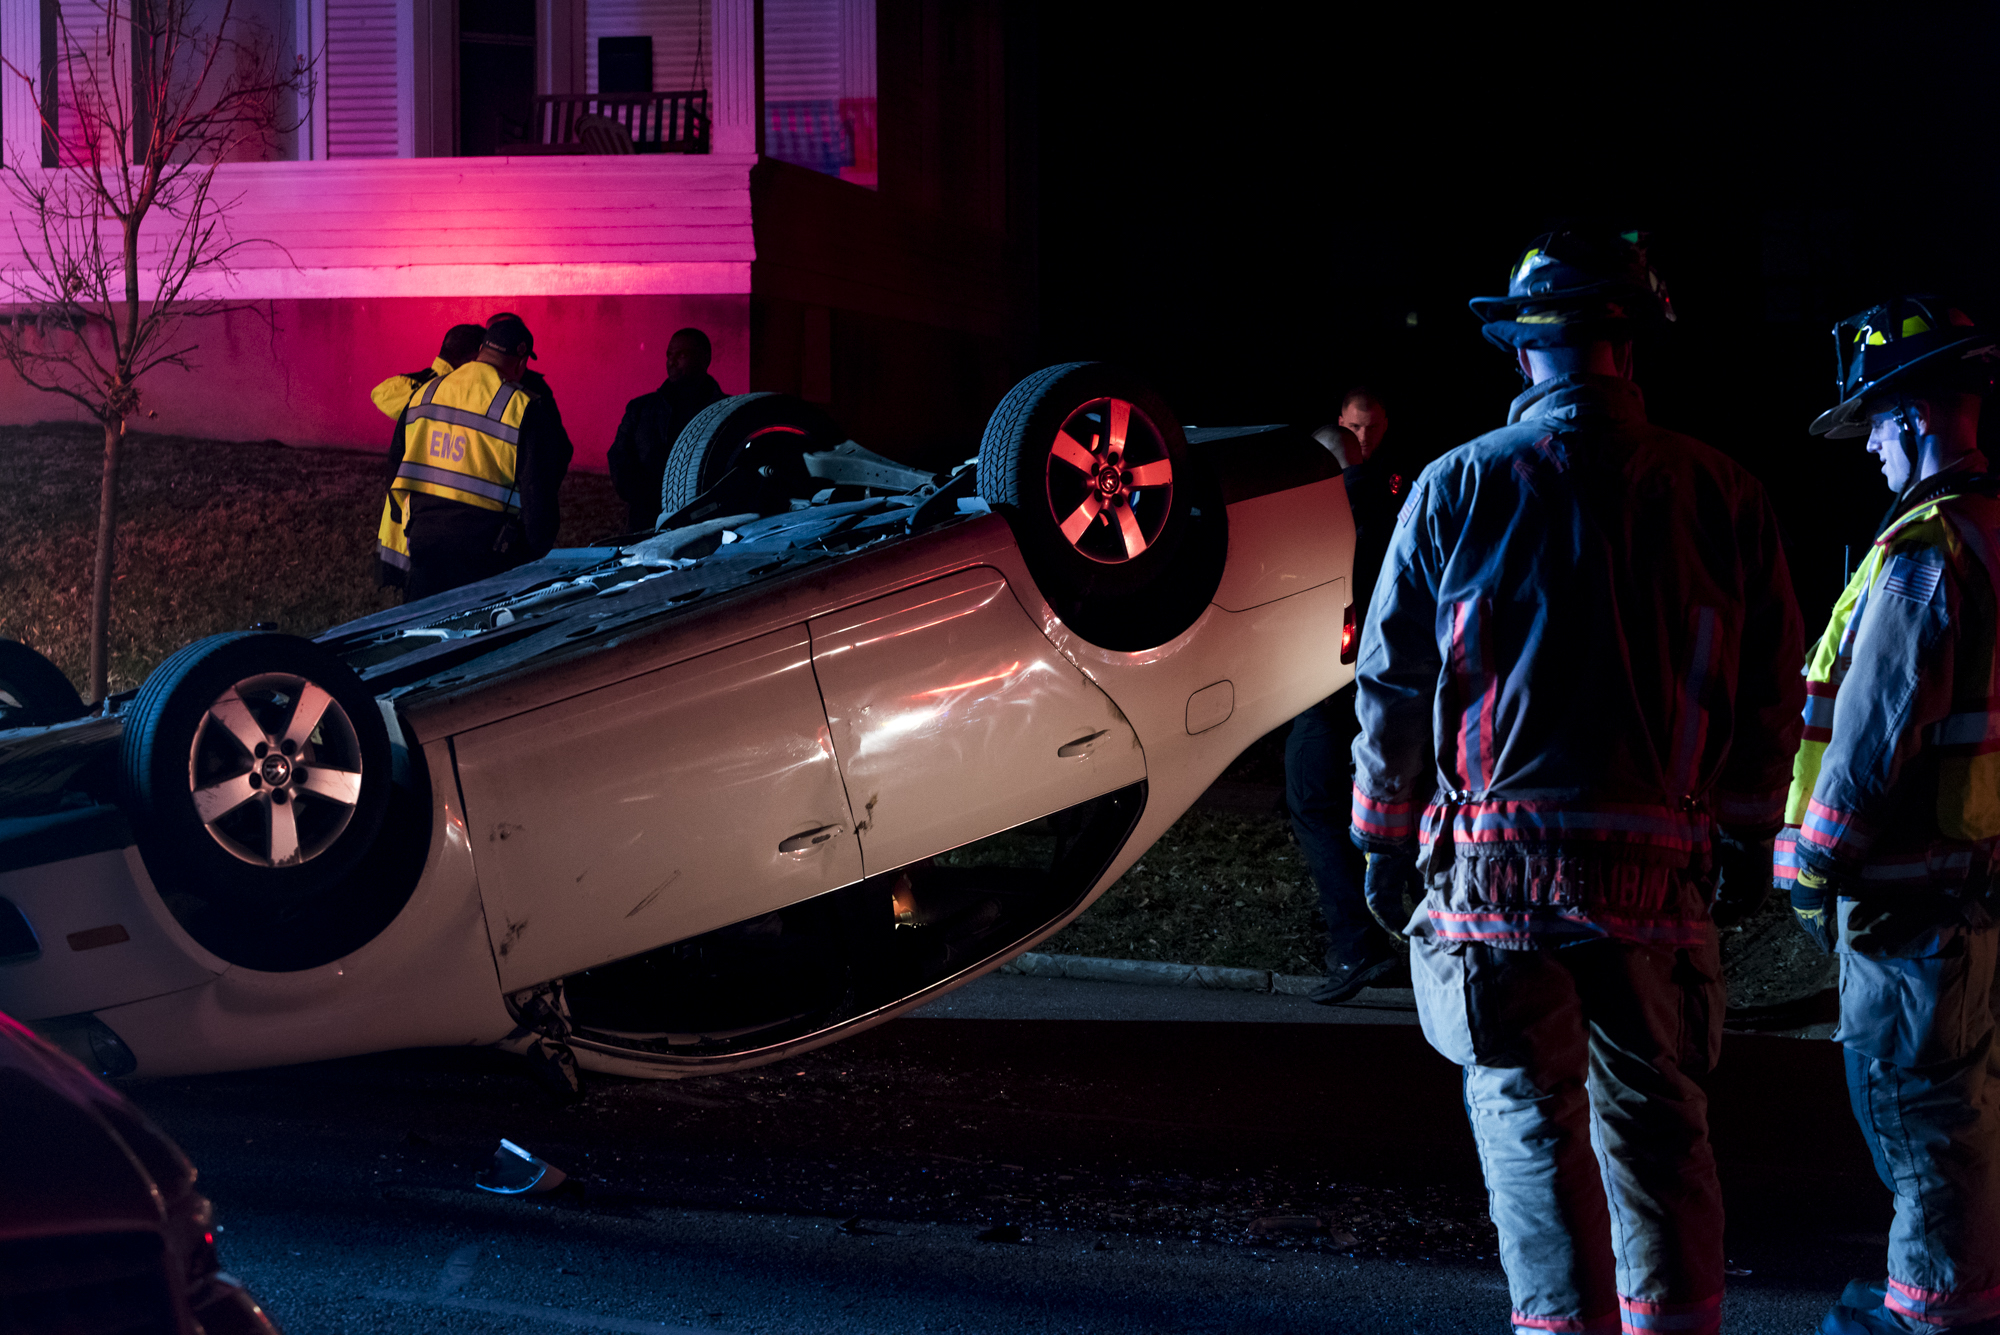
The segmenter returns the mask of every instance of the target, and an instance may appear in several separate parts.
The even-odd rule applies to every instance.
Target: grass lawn
[[[116,692],[134,688],[168,654],[194,639],[263,622],[304,636],[393,604],[396,593],[376,587],[375,535],[387,484],[384,454],[231,443],[136,433],[128,437],[122,474],[111,632],[110,686]],[[87,677],[90,586],[102,459],[102,434],[91,424],[0,428],[0,585],[10,594],[0,606],[0,635],[29,644],[57,663],[81,688]],[[625,512],[604,475],[572,473],[563,486],[560,545],[581,545],[621,530]]]
[[[1317,895],[1285,820],[1198,810],[1188,812],[1080,919],[1039,949],[1059,953],[1261,969],[1291,974],[1319,973],[1321,945],[1316,909]]]

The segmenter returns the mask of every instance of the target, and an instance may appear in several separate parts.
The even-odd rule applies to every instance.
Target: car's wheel
[[[673,445],[664,471],[661,502],[663,515],[679,512],[741,465],[768,470],[758,488],[778,497],[807,497],[824,485],[807,476],[801,457],[807,453],[829,449],[846,438],[825,412],[790,395],[761,392],[729,397],[706,407],[691,420]]]
[[[1209,479],[1195,467],[1179,424],[1164,402],[1137,378],[1102,363],[1072,363],[1049,367],[1016,384],[990,417],[979,452],[978,479],[982,498],[1008,518],[1035,579],[1060,616],[1093,643],[1116,649],[1151,648],[1191,626],[1219,581],[1226,545],[1222,508]]]
[[[154,881],[215,903],[255,910],[292,910],[339,882],[369,851],[383,820],[392,782],[387,730],[372,694],[339,658],[310,641],[277,633],[241,632],[201,640],[172,655],[147,679],[127,712],[121,759],[121,793]]]
[[[71,682],[50,660],[28,646],[9,639],[0,639],[0,728],[48,726],[82,716],[86,707]]]

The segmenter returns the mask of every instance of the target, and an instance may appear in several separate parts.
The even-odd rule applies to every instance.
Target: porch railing
[[[620,124],[630,135],[634,150],[641,153],[708,153],[710,141],[710,122],[706,89],[630,94],[557,94],[536,96],[532,125],[506,127],[526,131],[501,148],[504,153],[578,154],[588,151],[578,135],[577,118],[587,115],[603,116]]]

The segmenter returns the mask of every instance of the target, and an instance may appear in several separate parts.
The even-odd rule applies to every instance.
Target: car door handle
[[[781,853],[794,853],[804,851],[828,841],[840,833],[842,827],[836,824],[823,826],[794,835],[781,841],[778,848]]]
[[[1109,730],[1100,730],[1060,746],[1056,754],[1061,758],[1077,758],[1088,754],[1100,740],[1109,734]]]

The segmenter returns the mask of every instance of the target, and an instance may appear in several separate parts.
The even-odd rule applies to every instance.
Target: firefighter
[[[1649,424],[1633,373],[1635,339],[1666,327],[1675,314],[1639,233],[1563,231],[1540,237],[1513,266],[1505,295],[1471,302],[1489,340],[1512,351],[1530,386],[1511,403],[1507,425],[1451,451],[1422,471],[1401,511],[1368,613],[1359,656],[1352,837],[1369,854],[1364,895],[1381,923],[1410,936],[1413,984],[1426,1039],[1464,1069],[1464,1102],[1477,1140],[1518,1333],[1718,1330],[1723,1286],[1722,1205],[1707,1133],[1704,1082],[1718,1056],[1724,1006],[1710,864],[1723,855],[1721,894],[1738,907],[1769,891],[1768,856],[1799,731],[1801,630],[1774,516],[1758,482],[1713,448]],[[1717,823],[1733,836],[1726,854],[1712,835]]]
[[[1852,1283],[1821,1324],[1823,1332],[2000,1330],[2000,1084],[1996,1078],[1994,850],[2000,839],[2000,605],[2000,484],[1976,444],[1982,398],[1991,385],[2000,342],[1942,299],[1906,295],[1836,325],[1839,402],[1810,425],[1813,435],[1865,439],[1897,500],[1840,599],[1809,663],[1805,729],[1774,869],[1808,935],[1841,958],[1839,1030],[1853,1110],[1895,1204],[1885,1283]]]
[[[404,527],[406,515],[393,489],[394,479],[402,461],[405,435],[404,412],[424,385],[457,369],[476,355],[485,335],[484,326],[473,324],[454,325],[443,338],[438,355],[430,367],[389,377],[370,390],[371,401],[394,421],[388,454],[388,477],[391,487],[378,528],[378,581],[381,587],[403,587],[406,582],[409,560]]]
[[[545,554],[554,545],[558,492],[573,453],[550,399],[530,393],[521,382],[534,351],[532,334],[518,316],[500,315],[489,321],[476,359],[425,386],[405,411],[405,448],[393,486],[406,508],[410,565],[406,598],[413,601],[500,573]]]

